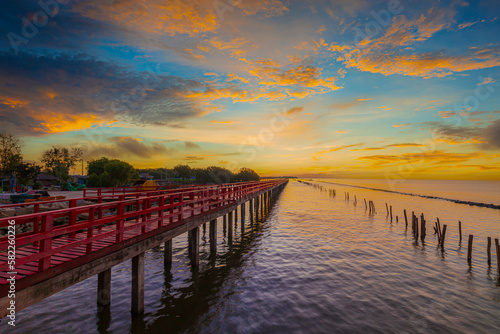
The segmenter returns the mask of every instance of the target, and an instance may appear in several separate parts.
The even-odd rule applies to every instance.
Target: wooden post
[[[171,268],[172,264],[172,256],[173,252],[172,247],[172,238],[164,243],[164,268],[169,270]]]
[[[364,199],[365,209],[366,211],[367,209],[367,204],[366,199]]]
[[[392,206],[391,204],[390,209],[390,215],[391,223],[393,221]]]
[[[224,233],[225,233],[227,225],[227,215],[223,215],[223,229]]]
[[[497,265],[499,273],[500,273],[500,250],[499,239],[497,238],[495,238],[495,242],[497,258]]]
[[[210,250],[212,255],[215,255],[217,250],[217,219],[215,219],[210,221],[210,230],[209,234],[210,242]]]
[[[228,243],[230,244],[232,243],[233,235],[233,213],[232,211],[228,213]]]
[[[459,222],[459,244],[461,244],[462,240],[462,225],[460,220]]]
[[[110,304],[111,298],[111,268],[108,269],[98,274],[97,301],[98,305],[105,306]]]
[[[418,219],[419,218],[415,217],[415,238],[418,239],[419,235],[419,230]]]
[[[389,204],[385,203],[386,208],[387,216],[389,216],[389,210],[388,205]]]
[[[189,254],[191,262],[192,267],[197,267],[199,264],[199,227],[196,227],[194,228],[188,232],[188,238]]]
[[[237,205],[234,211],[234,219],[235,223],[237,223],[238,213],[238,208]]]
[[[467,260],[469,265],[471,265],[472,255],[473,236],[474,235],[469,235],[468,244],[468,251]]]
[[[422,212],[421,219],[421,239],[424,240],[426,236],[426,222],[424,216],[424,215]]]
[[[404,209],[404,213],[406,228],[408,225],[408,221],[407,216],[406,209]]]
[[[254,217],[254,216],[253,199],[250,199],[249,202],[249,208],[250,218],[250,222],[253,223]]]
[[[440,242],[441,247],[444,247],[445,238],[446,234],[447,225],[445,224],[444,223],[443,228],[442,234]]]
[[[145,257],[145,253],[140,253],[140,254],[132,258],[132,297],[131,310],[132,314],[142,314],[144,311],[144,277]]]
[[[488,237],[487,240],[487,261],[489,268],[491,265],[491,237]]]
[[[242,226],[243,226],[245,219],[245,203],[243,203],[243,205],[242,203],[240,207],[241,209],[241,220]]]

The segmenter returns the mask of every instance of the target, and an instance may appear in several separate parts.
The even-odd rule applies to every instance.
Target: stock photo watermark
[[[12,32],[7,33],[7,37],[16,55],[18,54],[20,45],[26,45],[39,34],[40,30],[44,28],[49,22],[52,19],[60,12],[60,5],[67,5],[71,0],[38,0],[37,3],[41,10],[38,11],[33,14],[31,20],[24,16],[21,19],[20,33]]]

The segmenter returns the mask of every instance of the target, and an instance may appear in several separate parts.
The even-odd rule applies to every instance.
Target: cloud
[[[442,140],[442,141],[455,144],[460,143],[480,143],[481,139],[482,129],[477,127],[459,126],[438,122],[424,122],[424,129],[430,128],[434,133],[438,140]]]
[[[318,160],[322,155],[330,153],[335,152],[348,148],[365,145],[362,143],[359,144],[345,145],[337,147],[332,148],[327,150],[320,151],[314,154],[313,157],[314,160]]]
[[[195,163],[199,161],[205,160],[205,157],[195,156],[187,156],[182,159],[182,160],[186,161],[190,163]]]
[[[221,121],[213,120],[211,121],[210,122],[210,123],[219,124],[235,124],[240,122],[232,121]]]
[[[92,0],[84,2],[78,2],[71,7],[73,11],[87,17],[126,29],[142,31],[142,33],[174,36],[178,35],[186,35],[194,37],[209,33],[216,32],[224,18],[234,12],[238,12],[244,15],[255,15],[261,13],[266,17],[280,16],[289,9],[280,1],[274,0],[237,1],[228,3],[224,2],[215,2],[211,0],[170,0],[166,2],[161,0],[124,0],[116,1],[108,0],[102,1]]]
[[[186,150],[197,149],[201,149],[200,145],[197,144],[189,141],[185,141],[184,143],[184,147]]]
[[[346,130],[337,130],[336,133],[343,134],[345,134],[349,132]]]
[[[301,64],[294,66],[284,68],[278,63],[272,60],[264,59],[256,62],[252,62],[252,68],[248,73],[258,79],[260,85],[269,86],[288,87],[310,89],[309,93],[325,93],[329,91],[333,91],[342,88],[335,84],[335,77],[330,77],[322,78],[322,69],[311,65],[305,65]]]
[[[372,98],[358,98],[357,101],[359,101],[359,102],[372,100]]]
[[[435,150],[433,151],[418,153],[407,153],[399,155],[375,155],[360,157],[356,159],[361,160],[367,160],[373,162],[375,167],[380,167],[389,164],[413,164],[428,163],[436,165],[443,165],[456,164],[470,160],[474,158],[483,157],[484,153],[477,152],[473,153],[450,153]]]
[[[393,127],[398,128],[406,127],[412,124],[410,123],[406,123],[404,124],[397,124],[393,125]]]
[[[296,113],[300,113],[304,111],[304,107],[300,106],[302,107],[294,107],[287,110],[286,115],[291,115]]]
[[[372,147],[374,148],[370,148],[354,149],[349,150],[351,151],[368,151],[381,150],[385,148],[383,147]]]
[[[218,37],[214,37],[206,41],[212,46],[212,47],[220,51],[227,52],[233,57],[245,57],[248,51],[243,49],[243,46],[249,42],[248,39],[240,37],[241,38],[235,38],[229,41],[223,41]]]
[[[394,144],[387,145],[384,147],[424,147],[427,145],[415,143],[398,143]]]
[[[358,46],[342,53],[336,60],[343,62],[348,67],[353,67],[363,71],[387,75],[399,74],[427,78],[447,76],[457,72],[490,68],[500,65],[500,49],[494,45],[486,48],[469,49],[463,54],[448,55],[443,51],[419,53],[410,53],[414,48],[408,49],[404,47],[412,46],[426,41],[436,33],[451,27],[457,10],[450,8],[431,8],[428,12],[417,18],[408,20],[404,15],[394,17],[390,25],[385,31],[383,35],[377,38],[366,38],[360,42]]]
[[[152,72],[138,72],[109,62],[101,61],[84,54],[71,55],[62,53],[55,55],[39,55],[20,53],[16,56],[11,53],[0,53],[0,78],[0,120],[3,126],[9,127],[11,131],[25,135],[40,135],[85,129],[97,125],[105,125],[117,121],[138,124],[167,125],[176,124],[187,119],[197,117],[204,112],[195,101],[186,98],[184,92],[203,88],[207,85],[201,82]]]
[[[494,121],[490,125],[483,130],[482,134],[487,143],[482,145],[484,148],[489,149],[500,149],[500,119],[498,119]]]
[[[477,84],[478,86],[482,85],[491,84],[496,82],[493,78],[489,77],[485,77],[483,81]]]
[[[84,150],[85,157],[89,159],[104,156],[114,158],[118,158],[122,157],[127,158],[136,157],[146,159],[154,158],[154,156],[172,154],[178,152],[175,149],[166,147],[158,142],[145,142],[141,139],[130,136],[126,136],[124,137],[111,137],[107,139],[108,143],[104,143],[94,144]]]
[[[452,111],[439,111],[438,115],[442,118],[445,119],[450,118],[457,115],[457,113]]]

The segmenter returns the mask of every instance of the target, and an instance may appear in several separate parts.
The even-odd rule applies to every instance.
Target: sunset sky
[[[180,163],[198,167],[220,165],[232,170],[249,167],[264,175],[297,175],[363,178],[500,179],[500,7],[497,0],[481,1],[400,1],[314,0],[308,1],[252,0],[123,0],[43,1],[3,1],[1,5],[0,84],[0,129],[23,138],[25,159],[39,161],[42,151],[54,145],[78,146],[85,149],[85,160],[107,156],[128,161],[136,167],[172,167]]]

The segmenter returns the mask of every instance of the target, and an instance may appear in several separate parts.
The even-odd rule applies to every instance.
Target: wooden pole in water
[[[393,221],[392,206],[391,204],[390,209],[390,215],[391,223]]]
[[[441,247],[445,247],[444,246],[445,239],[447,226],[445,223],[443,226],[442,236],[440,242]]]
[[[408,221],[407,216],[406,209],[404,209],[404,213],[406,228],[408,225]]]
[[[388,205],[389,204],[385,203],[387,215],[389,215],[389,212]]]
[[[366,199],[364,199],[365,209],[366,211],[367,207],[367,204]]]
[[[496,251],[497,255],[497,262],[498,270],[500,273],[500,250],[499,241],[497,237],[495,240]]]
[[[474,235],[469,235],[468,244],[468,251],[467,260],[469,264],[470,265],[471,265],[472,255],[473,236]]]
[[[424,215],[422,212],[421,219],[421,237],[422,241],[425,239],[426,235],[426,222],[424,216]]]
[[[488,237],[487,240],[487,260],[488,266],[491,266],[491,237]]]
[[[461,244],[462,240],[462,225],[460,220],[459,222],[459,244]]]
[[[419,232],[418,219],[419,218],[415,217],[415,237],[417,240],[419,236]]]

